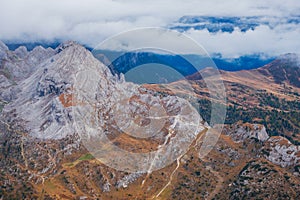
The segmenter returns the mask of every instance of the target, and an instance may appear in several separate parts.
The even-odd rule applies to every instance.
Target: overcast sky
[[[113,34],[139,27],[167,27],[185,15],[235,16],[277,16],[279,20],[294,15],[300,15],[300,4],[299,0],[267,0],[263,1],[243,0],[209,0],[205,1],[197,0],[153,0],[149,1],[145,0],[87,0],[83,1],[75,0],[0,0],[0,39],[4,41],[12,41],[23,42],[45,40],[52,41],[56,39],[63,40],[75,40],[83,44],[94,46]],[[221,53],[226,57],[233,57],[241,55],[262,52],[272,55],[277,55],[289,52],[300,52],[300,29],[299,24],[283,24],[273,29],[266,26],[260,26],[253,31],[243,32],[236,30],[232,33],[220,33],[214,34],[210,33],[206,30],[190,30],[185,33],[193,38],[211,53]]]

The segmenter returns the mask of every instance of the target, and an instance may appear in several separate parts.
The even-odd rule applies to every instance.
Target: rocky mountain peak
[[[50,48],[45,49],[45,48],[41,46],[38,46],[33,49],[33,50],[29,52],[30,57],[32,58],[34,62],[39,64],[41,62],[52,56],[56,53],[54,49]]]
[[[18,87],[20,91],[16,96],[16,100],[6,107],[4,112],[8,112],[12,109],[16,109],[18,117],[32,136],[45,139],[50,138],[60,139],[75,133],[72,127],[71,109],[68,105],[69,96],[72,92],[72,88],[74,83],[74,78],[77,72],[90,69],[97,70],[100,79],[103,80],[102,85],[104,91],[109,91],[108,87],[111,87],[117,79],[116,77],[112,76],[108,68],[101,63],[97,59],[93,57],[92,53],[79,44],[73,42],[69,42],[61,45],[58,49],[61,49],[61,51],[39,47],[34,48],[29,54],[32,59],[36,58],[35,63],[40,59],[40,64],[35,67],[36,70],[27,78],[19,83]]]
[[[15,82],[19,82],[25,79],[35,71],[37,70],[38,66],[49,58],[56,54],[55,50],[48,48],[46,49],[41,46],[39,46],[35,47],[32,51],[28,51],[26,47],[22,46],[18,48],[14,51],[9,51],[5,44],[4,45],[1,41],[2,46],[0,49],[0,59],[2,60],[1,65],[1,70],[3,70],[6,77],[7,78]]]
[[[26,47],[25,46],[21,46],[17,48],[14,52],[19,58],[23,59],[24,58],[28,55],[28,51]]]
[[[8,51],[9,50],[7,46],[1,41],[0,42],[0,50],[4,50]]]
[[[77,48],[83,47],[76,42],[74,41],[67,41],[62,43],[55,49],[57,52],[60,52],[65,49],[69,47],[79,47]]]
[[[0,60],[1,60],[7,56],[7,51],[9,51],[8,47],[1,41],[0,42]]]
[[[125,81],[111,74],[109,68],[95,58],[92,53],[80,45],[72,42],[68,42],[60,46],[61,51],[48,59],[39,65],[34,73],[20,83],[20,90],[15,101],[5,107],[4,112],[8,113],[14,109],[16,110],[16,117],[20,120],[27,131],[34,137],[44,139],[62,139],[75,133],[74,126],[74,114],[73,110],[76,105],[75,101],[82,102],[87,102],[86,97],[89,96],[88,102],[98,107],[97,110],[101,111],[99,115],[93,115],[94,111],[86,111],[84,107],[81,113],[92,118],[96,116],[99,124],[98,129],[105,131],[107,125],[114,127],[118,123],[124,126],[131,123],[131,117],[127,112],[135,111],[141,115],[147,113],[147,109],[154,106],[155,108],[161,106],[165,107],[170,116],[170,124],[181,133],[177,135],[171,140],[180,140],[187,130],[198,129],[198,125],[202,120],[197,111],[190,107],[186,100],[180,99],[170,96],[156,96],[139,89],[139,86]],[[176,111],[180,115],[188,114],[195,121],[194,125],[190,125],[190,121],[177,120]],[[130,108],[120,102],[123,99],[132,101]],[[159,135],[160,140],[163,141],[164,135],[163,131]],[[189,139],[196,136],[189,133]],[[178,152],[183,151],[178,145]],[[151,130],[142,134],[150,134]],[[182,109],[190,110],[183,113]],[[85,132],[86,135],[95,133]],[[184,115],[184,119],[189,118]],[[123,117],[119,117],[122,113]],[[120,104],[120,107],[115,107]],[[78,90],[80,94],[77,95]]]

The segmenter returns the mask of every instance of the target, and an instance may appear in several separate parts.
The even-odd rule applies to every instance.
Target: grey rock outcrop
[[[36,71],[23,81],[18,84],[21,91],[17,96],[17,99],[5,108],[4,111],[8,111],[12,109],[16,109],[18,116],[24,120],[24,125],[29,132],[35,137],[39,138],[48,139],[53,138],[58,139],[66,137],[67,135],[74,134],[74,130],[72,129],[71,108],[65,107],[58,96],[70,89],[73,82],[73,73],[77,70],[74,68],[99,65],[98,61],[84,48],[79,45],[75,44],[70,46],[61,52],[51,57],[56,52],[53,50],[45,49],[39,46],[35,48],[29,53],[31,58],[31,63],[36,63],[42,62],[40,65],[36,66]],[[52,58],[43,62],[48,57]]]
[[[7,46],[1,41],[0,42],[0,61],[3,59],[7,58],[7,53],[9,50]]]
[[[282,167],[294,166],[298,164],[300,164],[300,147],[293,144],[290,141],[283,137],[279,136],[274,136],[269,139],[266,143],[265,151],[269,153],[266,153],[265,157],[270,161],[275,164],[279,165]]]
[[[40,46],[36,47],[31,51],[27,51],[27,47],[21,46],[14,51],[10,51],[4,43],[0,41],[0,75],[1,73],[0,82],[0,101],[5,101],[9,102],[14,100],[20,90],[19,83],[27,78],[34,72],[38,69],[39,65],[45,61],[49,58],[56,54],[56,50],[49,48],[46,49]]]
[[[56,54],[55,50],[51,48],[46,49],[40,46],[35,47],[32,51],[28,52],[26,48],[22,46],[17,49],[14,51],[9,51],[7,47],[2,43],[2,46],[0,43],[0,60],[2,60],[1,64],[1,68],[6,74],[7,78],[8,78],[17,82],[21,81],[30,76],[33,72],[37,70],[38,66],[49,58]]]
[[[28,57],[28,51],[26,47],[25,46],[21,46],[17,48],[14,52],[19,58],[24,59],[27,55]]]
[[[237,123],[228,128],[229,127],[225,127],[224,132],[226,135],[230,135],[235,142],[241,142],[245,140],[246,139],[254,138],[258,140],[263,142],[267,140],[269,137],[268,132],[267,134],[266,129],[263,125],[255,124],[251,124],[245,123],[247,124],[241,124]]]

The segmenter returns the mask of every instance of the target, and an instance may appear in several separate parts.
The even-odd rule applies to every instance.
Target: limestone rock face
[[[9,51],[7,47],[2,43],[2,46],[0,43],[0,51],[1,69],[4,70],[7,76],[8,77],[13,80],[19,82],[25,79],[31,74],[35,71],[36,71],[38,66],[49,58],[56,54],[55,50],[51,48],[46,49],[41,46],[39,46],[35,47],[32,51],[28,52],[26,48],[22,46],[18,48],[14,51]]]
[[[7,46],[1,41],[0,42],[0,60],[7,58],[7,51],[9,50]]]
[[[4,89],[8,87],[12,84],[10,80],[5,77],[4,75],[0,75],[0,88],[3,88]]]
[[[14,52],[19,58],[24,59],[27,55],[28,57],[28,52],[26,47],[25,46],[21,46],[17,48]]]
[[[247,139],[256,139],[262,142],[261,149],[257,152],[261,152],[266,159],[273,163],[282,167],[286,167],[295,166],[300,164],[300,147],[293,144],[287,139],[283,137],[279,136],[274,136],[270,137],[266,131],[265,127],[262,125],[245,123],[245,124],[238,123],[230,126],[225,126],[224,131],[225,134],[230,136],[235,142],[239,143],[244,141]]]
[[[63,94],[67,95],[73,82],[73,76],[77,69],[81,67],[84,68],[87,66],[99,66],[104,68],[84,47],[74,43],[63,50],[51,57],[52,54],[58,50],[45,49],[42,47],[37,47],[30,52],[31,63],[37,63],[42,62],[41,64],[35,67],[37,69],[30,76],[18,84],[20,91],[17,95],[16,100],[6,107],[5,112],[16,108],[17,115],[24,120],[24,124],[26,128],[32,135],[32,136],[45,139],[54,138],[58,139],[74,133],[74,132],[71,126],[72,122],[71,114],[70,113],[72,109],[62,103],[65,103]],[[48,57],[52,58],[44,60]]]
[[[231,136],[235,142],[241,142],[245,140],[246,139],[254,138],[258,140],[263,142],[267,140],[269,137],[268,132],[267,134],[266,129],[263,125],[255,124],[250,124],[248,123],[244,124],[240,124],[238,123],[233,125],[230,127],[231,128],[225,127],[224,133]]]
[[[121,131],[133,132],[148,137],[154,132],[159,131],[155,136],[163,140],[165,134],[160,129],[164,129],[164,116],[160,119],[152,119],[156,124],[149,124],[149,129],[132,124],[133,118],[129,113],[146,117],[139,122],[147,125],[149,120],[146,115],[149,113],[149,107],[155,107],[156,110],[165,110],[170,117],[169,121],[166,121],[175,132],[178,131],[178,137],[182,142],[186,142],[194,137],[198,128],[198,123],[203,120],[195,110],[188,106],[186,101],[172,96],[162,97],[148,93],[141,89],[139,85],[131,83],[125,81],[121,74],[120,77],[112,75],[108,67],[99,61],[86,49],[80,45],[73,42],[66,42],[54,50],[55,54],[52,57],[47,50],[41,47],[37,47],[32,51],[27,54],[33,54],[35,58],[40,59],[32,62],[41,62],[30,76],[19,82],[18,87],[19,91],[16,95],[16,99],[3,110],[7,113],[15,109],[18,118],[22,119],[23,124],[33,137],[45,139],[61,139],[74,134],[74,117],[72,114],[73,104],[73,100],[79,97],[76,92],[80,91],[82,94],[76,101],[87,103],[93,103],[96,108],[101,111],[98,115],[91,110],[80,110],[81,115],[92,118],[97,116],[96,120],[99,126],[104,131],[108,125],[115,127],[119,127]],[[122,105],[122,99],[130,99],[131,103]],[[176,117],[179,112],[182,112],[182,116]],[[179,136],[181,133],[188,138]],[[47,56],[51,57],[42,62]],[[94,133],[85,132],[86,135]],[[43,54],[47,55],[45,57],[41,56]],[[167,113],[159,113],[163,115]],[[124,130],[120,127],[123,126]]]
[[[275,164],[282,166],[280,167],[285,167],[294,166],[298,164],[300,164],[300,147],[293,144],[288,140],[286,138],[279,136],[274,136],[269,139],[266,143],[265,149],[270,152],[268,153],[267,153],[265,157],[270,161]]]
[[[14,51],[10,51],[4,43],[0,41],[0,72],[1,76],[0,85],[0,100],[9,101],[9,102],[15,99],[20,87],[19,83],[23,81],[27,78],[34,72],[38,69],[39,65],[57,53],[57,51],[51,48],[46,49],[40,46],[35,47],[32,51],[28,51],[26,47],[21,46]]]

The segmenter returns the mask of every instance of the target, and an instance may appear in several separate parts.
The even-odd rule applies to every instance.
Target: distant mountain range
[[[254,54],[244,55],[239,57],[233,58],[225,58],[220,54],[214,54],[210,55],[212,60],[213,60],[218,68],[222,70],[229,71],[235,71],[249,69],[254,69],[262,66],[270,62],[276,58],[274,57],[267,56],[261,53],[262,54]],[[159,54],[154,54],[148,55],[148,59],[161,60],[158,62],[162,62],[162,64],[173,66],[177,69],[179,65],[182,68],[190,68],[188,63],[182,59],[179,55],[174,56]],[[23,43],[13,43],[9,42],[6,44],[10,50],[14,50],[21,46],[25,46],[28,51],[32,50],[37,46],[41,46],[45,48],[49,47],[54,49],[58,47],[61,42],[57,41],[55,42],[45,42]],[[191,59],[198,60],[199,57],[192,55],[187,55],[183,56]],[[118,72],[124,72],[126,67],[124,66],[120,67]],[[106,55],[112,54],[120,52],[104,52],[105,56]],[[84,47],[91,51],[94,49],[93,48],[86,46]],[[143,58],[146,56],[147,52],[144,52]],[[190,73],[195,72],[192,70],[186,73]],[[128,69],[132,67],[127,66]],[[150,55],[153,58],[149,58]],[[122,59],[124,60],[124,56]]]
[[[114,73],[122,73],[124,74],[130,70],[134,68],[143,64],[155,63],[163,65],[168,66],[176,70],[184,76],[188,76],[194,74],[199,70],[208,67],[216,67],[221,70],[230,71],[237,71],[242,70],[255,69],[269,63],[275,59],[273,58],[268,58],[258,54],[242,56],[238,58],[223,58],[219,55],[215,55],[213,58],[208,57],[190,54],[185,55],[181,55],[159,54],[151,52],[130,52],[124,54],[120,52],[102,51],[93,51],[95,57],[96,57],[104,63],[111,58],[113,59],[113,63],[107,63]],[[122,55],[119,57],[115,58],[115,55]]]
[[[279,25],[288,24],[293,24],[297,25],[300,24],[300,15],[296,16],[286,16],[282,17],[268,16],[243,16],[239,17],[217,16],[183,16],[177,21],[170,25],[169,28],[177,30],[182,32],[186,31],[190,29],[199,30],[207,30],[211,33],[224,32],[232,33],[236,28],[242,32],[246,32],[250,30],[255,30],[258,26],[263,25],[267,26],[272,29]]]

